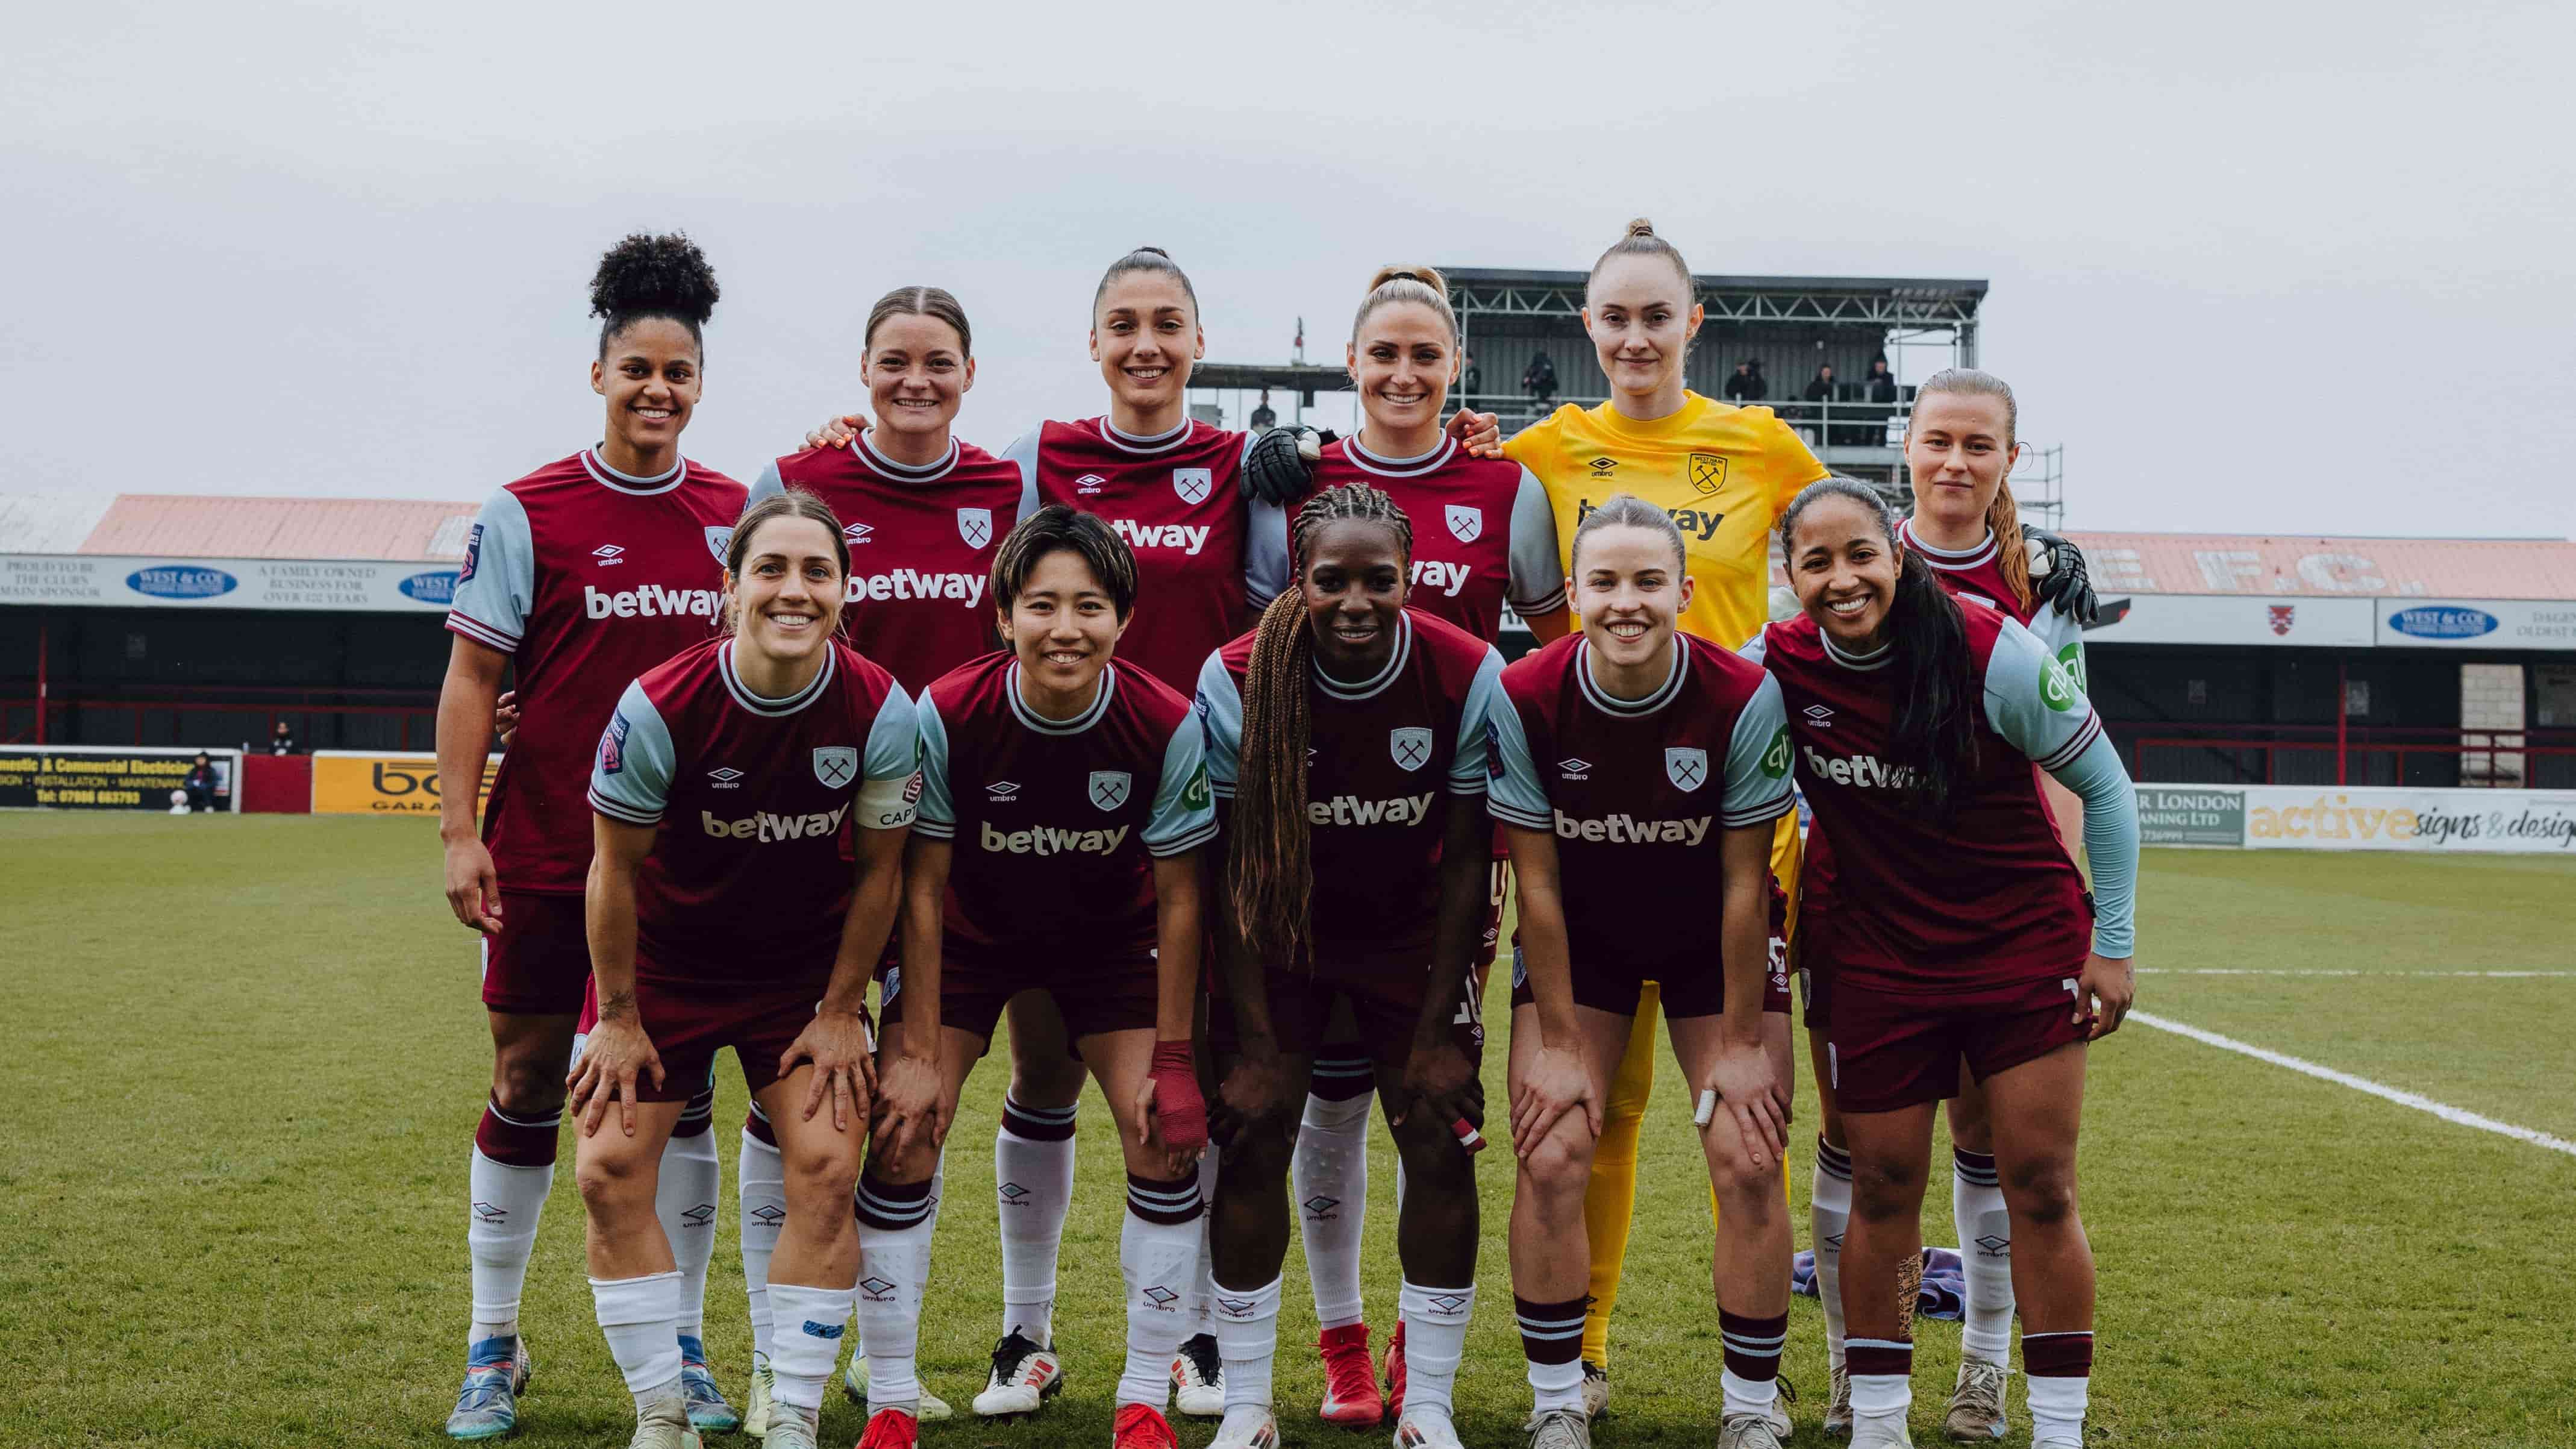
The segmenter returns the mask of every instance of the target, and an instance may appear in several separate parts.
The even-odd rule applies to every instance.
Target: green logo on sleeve
[[[2067,668],[2054,658],[2043,659],[2040,689],[2044,703],[2051,711],[2066,712],[2072,709],[2081,693],[2076,680]]]
[[[1766,778],[1779,779],[1788,775],[1791,765],[1791,748],[1788,730],[1784,723],[1776,732],[1771,742],[1760,758],[1760,767]]]
[[[2057,660],[2066,671],[2079,691],[2089,691],[2089,680],[2086,674],[2084,655],[2080,641],[2070,641],[2058,653]]]
[[[1203,762],[1194,771],[1181,796],[1181,803],[1186,808],[1194,811],[1210,808],[1212,798],[1207,769]]]

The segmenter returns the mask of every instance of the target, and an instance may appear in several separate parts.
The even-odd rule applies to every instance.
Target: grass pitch
[[[438,900],[436,840],[416,821],[0,815],[0,875],[12,905],[6,975],[21,1005],[18,1046],[0,1065],[10,1116],[0,1149],[0,1347],[13,1399],[0,1444],[435,1445],[461,1369],[466,1303],[462,1168],[489,1074],[472,945]],[[2576,1445],[2576,1345],[2563,1311],[2576,1271],[2576,1160],[2136,1024],[2094,1052],[2083,1164],[2085,1214],[2101,1267],[2096,1442],[2124,1446]],[[2150,851],[2141,891],[2142,1009],[2520,1125],[2576,1137],[2576,975],[2475,979],[2413,972],[2576,969],[2565,942],[2576,861]],[[1644,1145],[1635,1238],[1613,1336],[1614,1414],[1596,1432],[1602,1446],[1703,1445],[1714,1440],[1716,1358],[1704,1178],[1668,1055]],[[1115,1250],[1123,1195],[1106,1113],[1088,1102],[1058,1324],[1073,1387],[1034,1421],[925,1425],[927,1445],[1105,1444],[1122,1331]],[[1006,1069],[995,1058],[972,1081],[957,1121],[922,1356],[925,1380],[960,1408],[980,1386],[999,1311],[989,1150]],[[519,1444],[623,1445],[632,1412],[590,1315],[567,1148],[525,1299],[538,1370]],[[1460,1385],[1460,1430],[1470,1445],[1515,1444],[1526,1403],[1501,1236],[1511,1179],[1501,1152],[1485,1157],[1484,1296]],[[1292,1253],[1279,1382],[1283,1429],[1295,1445],[1384,1442],[1324,1429],[1301,1264]],[[728,1183],[706,1335],[723,1383],[740,1400],[749,1358]],[[1382,1138],[1373,1163],[1367,1301],[1380,1333],[1394,1322],[1393,1164]],[[1955,1324],[1920,1327],[1913,1432],[1930,1445],[1957,1355]],[[1813,1445],[1824,1380],[1820,1313],[1798,1300],[1786,1370],[1804,1391],[1796,1443]],[[862,1418],[836,1391],[823,1416],[826,1442],[855,1440]],[[730,1144],[744,1093],[721,1068],[718,1133]],[[1946,1193],[1935,1183],[1926,1240],[1950,1242]],[[1794,1167],[1802,1241],[1808,1149]],[[2016,1384],[2013,1444],[2029,1432]],[[1497,1040],[1487,1086],[1502,1096]]]

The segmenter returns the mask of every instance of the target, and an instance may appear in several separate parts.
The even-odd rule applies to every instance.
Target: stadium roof
[[[108,497],[68,494],[0,497],[0,552],[14,555],[79,554],[241,559],[438,561],[460,559],[476,505],[470,502],[125,494]]]
[[[1902,294],[1907,296],[1982,299],[1990,288],[1986,279],[1952,279],[1774,276],[1695,274],[1694,281],[1702,291],[1741,292]],[[1462,266],[1440,269],[1444,278],[1452,284],[1583,288],[1590,282],[1587,271]]]
[[[2408,597],[2561,600],[2576,599],[2576,542],[2544,539],[2428,539],[2089,532],[2068,531],[2085,552],[2092,581],[2101,593],[2350,597]]]

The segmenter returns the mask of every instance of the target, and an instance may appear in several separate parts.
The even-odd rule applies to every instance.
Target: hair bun
[[[1170,253],[1163,248],[1151,246],[1141,246],[1134,249],[1135,252],[1149,254],[1170,260]]]
[[[651,315],[668,315],[696,325],[706,322],[721,294],[712,268],[701,249],[682,232],[662,235],[630,234],[603,255],[591,284],[592,315],[614,319]]]
[[[1627,225],[1625,234],[1630,237],[1651,237],[1655,235],[1654,225],[1648,218],[1638,217],[1631,220]]]
[[[1368,282],[1367,292],[1373,293],[1390,283],[1401,281],[1410,282],[1423,286],[1445,297],[1447,290],[1445,278],[1435,269],[1425,266],[1399,266],[1392,265],[1379,268]]]

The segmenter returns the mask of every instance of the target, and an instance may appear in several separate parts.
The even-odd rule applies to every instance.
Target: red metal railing
[[[2474,730],[2421,727],[2243,725],[2205,726],[2168,722],[2113,722],[2107,728],[2141,782],[2181,783],[2162,777],[2150,750],[2186,750],[2237,774],[2237,779],[2188,783],[2279,783],[2284,756],[2332,757],[2334,784],[2362,783],[2352,778],[2377,759],[2390,760],[2396,781],[2405,781],[2408,758],[2458,757],[2462,786],[2530,785],[2536,760],[2576,756],[2576,729]]]
[[[129,744],[142,745],[147,715],[155,713],[261,715],[265,726],[248,742],[255,749],[281,719],[302,729],[301,746],[312,749],[309,720],[325,717],[392,717],[400,720],[397,749],[431,749],[435,731],[435,704],[349,703],[306,703],[312,695],[420,700],[420,690],[227,688],[227,694],[267,696],[229,701],[167,698],[67,697],[56,691],[43,701],[40,714],[35,696],[0,698],[0,720],[15,720],[23,710],[29,723],[0,730],[0,744],[62,742],[62,722],[67,712],[78,710],[86,716],[129,714]],[[96,729],[84,732],[95,740]]]

